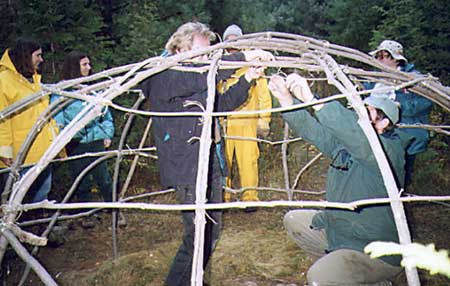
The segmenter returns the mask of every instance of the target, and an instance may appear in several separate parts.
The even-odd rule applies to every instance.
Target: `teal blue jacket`
[[[76,134],[73,139],[80,141],[82,143],[87,143],[99,140],[112,139],[114,135],[114,126],[112,114],[108,108],[105,108],[103,112],[100,116],[96,118],[87,125]],[[85,106],[85,102],[80,100],[75,100],[67,106],[58,113],[56,114],[54,118],[61,130],[70,123],[74,118]],[[51,102],[52,102],[58,99],[60,95],[52,94],[50,98]]]
[[[284,112],[283,116],[294,133],[313,144],[326,156],[332,160],[328,172],[326,186],[326,199],[331,202],[351,202],[356,200],[388,197],[381,174],[367,138],[358,124],[356,113],[345,108],[337,102],[326,103],[323,108],[315,113],[316,119],[306,110]],[[398,242],[398,236],[392,212],[389,204],[363,207],[356,211],[336,210],[326,210],[313,217],[313,227],[326,230],[329,251],[341,249],[351,249],[363,252],[363,248],[372,241],[387,241]],[[411,138],[405,133],[395,129],[379,136],[382,146],[386,153],[398,185],[402,186],[404,182],[405,149]],[[389,256],[382,259],[393,265],[399,265],[400,256]]]
[[[424,97],[411,92],[406,88],[395,91],[396,96],[395,100],[400,103],[400,116],[399,123],[411,125],[412,124],[429,124],[429,117],[432,107],[432,102]],[[429,139],[429,133],[426,129],[416,128],[401,128],[404,131],[414,138],[414,139],[408,147],[407,152],[409,155],[413,155],[425,151],[427,147]],[[413,64],[407,64],[401,67],[401,71],[405,72],[418,73],[415,69]],[[366,89],[372,89],[376,83],[368,83],[364,85]]]

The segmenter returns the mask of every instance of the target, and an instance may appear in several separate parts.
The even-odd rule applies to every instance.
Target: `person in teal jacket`
[[[109,110],[106,107],[101,116],[96,118],[77,133],[67,145],[66,150],[69,156],[73,156],[91,152],[101,152],[110,147],[112,139],[114,135],[114,127],[113,118]],[[91,195],[92,179],[96,182],[103,197],[104,201],[108,202],[112,201],[112,182],[111,177],[108,171],[106,161],[102,161],[86,175],[79,185],[76,191],[77,200],[81,202],[88,202],[92,200]],[[91,75],[91,70],[90,61],[88,55],[77,51],[72,51],[66,57],[63,66],[63,79],[65,80]],[[61,129],[67,126],[85,106],[85,102],[81,100],[75,100],[67,106],[55,116],[55,120]],[[70,166],[70,171],[74,180],[90,164],[98,158],[94,157],[88,157],[71,161]],[[82,220],[82,226],[86,228],[93,228],[95,220],[91,217]],[[57,99],[60,95],[52,95],[52,101]]]
[[[414,93],[405,88],[390,93],[388,96],[392,99],[400,103],[400,116],[399,123],[411,125],[416,124],[429,124],[429,117],[432,107],[432,102],[424,97]],[[400,43],[390,40],[383,40],[375,50],[369,53],[384,65],[405,72],[419,74],[414,65],[407,60],[403,54],[403,47]],[[414,161],[417,154],[426,151],[429,139],[429,133],[426,129],[416,128],[404,128],[401,129],[411,135],[414,139],[408,147],[407,152],[405,168],[405,186],[411,184],[411,177],[413,170]],[[380,85],[380,83],[368,83],[364,85],[366,89],[373,89]],[[370,96],[380,96],[378,93],[374,93]]]
[[[392,212],[389,204],[360,207],[357,211],[329,209],[323,211],[309,210],[296,210],[288,212],[283,220],[288,233],[303,250],[317,259],[307,273],[308,285],[387,285],[400,271],[400,256],[391,256],[379,259],[372,259],[363,252],[364,247],[372,241],[386,241],[399,242]],[[368,141],[359,125],[356,113],[343,107],[339,102],[332,102],[313,106],[315,118],[306,109],[284,112],[283,116],[294,133],[313,144],[331,160],[326,183],[326,201],[344,203],[362,199],[379,198],[388,197],[382,176]],[[403,185],[404,177],[405,148],[409,144],[410,136],[393,128],[394,124],[398,121],[399,113],[397,104],[385,97],[370,98],[365,101],[371,121],[385,151],[399,187]],[[280,76],[273,76],[268,86],[283,107],[295,103],[291,93],[305,103],[315,100],[305,79],[296,74],[290,74],[285,82]]]

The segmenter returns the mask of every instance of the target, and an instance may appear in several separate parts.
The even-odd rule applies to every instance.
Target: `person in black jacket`
[[[153,133],[159,159],[160,182],[165,187],[174,187],[180,204],[195,204],[196,196],[195,189],[198,165],[198,159],[200,142],[194,138],[200,137],[203,126],[200,117],[192,116],[181,116],[171,117],[155,116],[153,122]],[[207,73],[191,72],[175,70],[166,70],[145,80],[140,86],[150,102],[150,110],[160,112],[175,112],[202,111],[200,107],[195,105],[185,106],[186,101],[195,101],[206,107],[207,93]],[[174,259],[166,280],[166,286],[190,285],[194,245],[195,226],[194,221],[195,211],[182,211],[184,230],[183,241]],[[191,22],[181,25],[168,41],[165,48],[170,55],[207,47],[216,36],[204,24]],[[263,72],[263,68],[250,68],[248,72],[231,88],[224,94],[216,94],[214,111],[232,111],[245,102],[248,95],[248,90],[255,79],[261,76]],[[210,152],[207,199],[211,203],[222,203],[222,183],[225,169],[224,161],[221,157],[223,147],[220,141],[214,140]],[[219,235],[221,223],[221,210],[208,211],[207,224],[205,228],[204,263],[205,268]],[[260,50],[255,50],[223,56],[221,60],[242,61],[249,61],[258,60],[268,61],[273,59],[273,54]],[[221,70],[216,77],[216,81],[228,79],[235,70]],[[208,58],[204,55],[194,59],[203,60]],[[214,124],[219,124],[217,119]]]

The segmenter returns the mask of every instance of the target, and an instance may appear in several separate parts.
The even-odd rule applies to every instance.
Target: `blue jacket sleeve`
[[[64,116],[64,109],[62,109],[54,116],[54,120],[55,120],[59,128],[62,129],[66,126],[66,124]],[[60,98],[60,95],[56,94],[51,94],[50,97],[50,103],[52,103]]]
[[[112,139],[114,135],[115,130],[114,125],[113,118],[110,110],[107,108],[102,120],[100,124],[101,125],[100,127],[105,134],[108,139]]]
[[[397,99],[395,99],[401,103],[401,111],[400,109],[401,117],[400,123],[428,123],[428,117],[431,110],[432,105],[431,101],[406,89],[402,89],[397,91],[396,90]],[[412,73],[418,75],[422,75],[415,68],[414,64],[409,63],[400,69],[405,72]]]
[[[401,100],[401,118],[413,118],[417,119],[424,115],[427,119],[431,110],[432,102],[424,97],[421,96],[414,93],[409,92],[405,93],[403,91],[402,95],[405,96],[405,100]],[[421,123],[426,123],[425,121]]]

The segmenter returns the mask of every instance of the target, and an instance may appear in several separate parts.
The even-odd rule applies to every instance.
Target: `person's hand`
[[[247,81],[249,82],[253,80],[253,79],[257,79],[263,76],[264,74],[264,69],[266,68],[260,67],[250,67],[247,71],[244,76]]]
[[[256,60],[263,61],[271,61],[275,59],[272,53],[262,50],[256,49],[258,50],[243,51],[242,53],[244,54],[246,62],[247,61],[252,61]]]
[[[112,142],[111,139],[104,139],[104,146],[105,148],[109,148],[110,147]]]
[[[310,88],[306,79],[297,74],[293,73],[289,75],[288,75],[286,79],[286,85],[289,90],[293,93],[296,98],[305,103],[309,103],[315,100],[313,93],[312,93]],[[324,105],[325,104],[317,104],[313,106],[313,109],[317,111],[321,109]]]
[[[270,132],[270,128],[269,123],[259,118],[257,128],[257,133],[258,137],[266,138],[269,134]]]
[[[301,77],[301,76],[295,73],[291,73],[293,74],[288,75],[286,79],[286,85],[287,87],[294,95],[297,98],[301,101],[307,103],[313,100],[315,98],[314,97],[305,78]]]
[[[293,104],[293,99],[291,94],[287,88],[284,80],[281,76],[277,75],[272,75],[271,77],[268,85],[269,89],[274,97],[276,97],[278,101],[279,101],[281,106],[289,106]]]
[[[4,164],[9,167],[12,165],[13,161],[13,159],[12,158],[0,157],[0,161]]]

